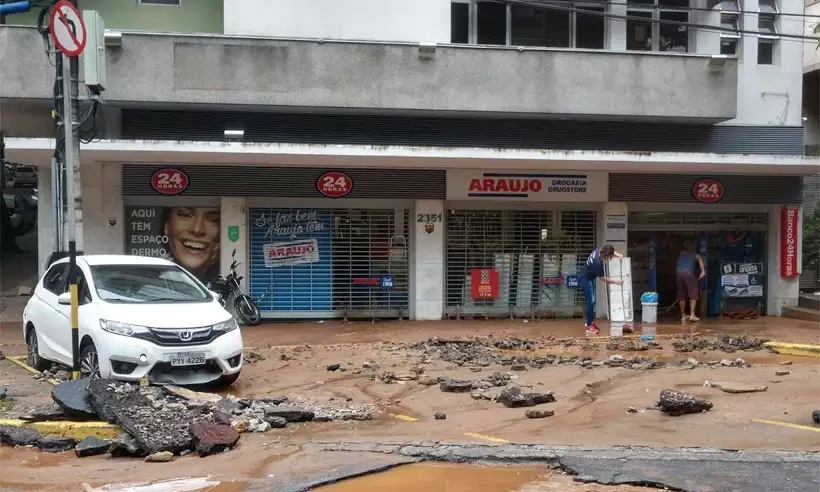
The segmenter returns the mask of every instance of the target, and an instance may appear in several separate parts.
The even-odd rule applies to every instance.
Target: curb
[[[763,344],[763,346],[770,349],[774,352],[778,354],[807,357],[820,358],[820,345],[810,344],[792,343],[771,341]]]
[[[34,429],[44,436],[49,435],[55,435],[72,438],[78,441],[90,436],[102,439],[114,439],[118,437],[122,431],[118,426],[99,421],[80,422],[70,421],[54,421],[32,422],[16,419],[0,419],[0,425],[4,425]]]
[[[123,430],[118,426],[102,421],[47,421],[33,422],[17,419],[0,419],[0,425],[5,425],[16,427],[32,428],[44,435],[56,435],[73,438],[79,441],[89,436],[105,439],[115,439]],[[10,356],[5,359],[33,374],[41,373],[30,366],[25,362],[26,356]],[[53,379],[46,379],[45,381],[55,386],[61,382]]]

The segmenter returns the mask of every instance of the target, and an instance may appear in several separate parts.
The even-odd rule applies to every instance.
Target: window
[[[511,10],[511,45],[518,46],[570,47],[570,11],[535,7],[512,5]]]
[[[502,3],[490,2],[477,2],[477,43],[489,45],[507,45],[507,5]]]
[[[758,64],[765,65],[772,65],[775,61],[776,44],[779,39],[777,27],[778,11],[777,6],[774,0],[760,0],[758,10],[759,10],[758,19]]]
[[[469,3],[452,2],[451,5],[451,43],[456,43],[465,44],[469,43]]]
[[[726,55],[737,55],[740,37],[739,16],[736,10],[733,14],[731,11],[727,13],[721,13],[721,27],[720,38],[721,46],[720,53]]]
[[[66,291],[66,276],[69,264],[65,262],[63,263],[55,264],[52,268],[48,270],[43,279],[43,287],[54,294],[57,295],[61,294]]]
[[[605,30],[604,7],[594,0],[585,0],[592,3],[557,3],[553,6],[548,5],[540,6],[513,4],[502,2],[467,0],[456,0],[451,3],[451,43],[471,43],[495,45],[530,46],[568,48],[603,49],[605,45]],[[571,12],[573,7],[582,11]]]
[[[206,302],[211,300],[211,296],[199,286],[193,277],[182,269],[174,265],[170,266],[160,265],[93,265],[91,269],[98,295],[103,301],[118,303],[135,303],[156,302],[160,303],[175,302]]]
[[[690,40],[689,31],[689,0],[627,0],[628,7],[627,16],[640,19],[627,19],[627,50],[684,52],[688,52]]]
[[[175,6],[180,6],[182,0],[139,0],[139,3],[145,5],[154,5]]]

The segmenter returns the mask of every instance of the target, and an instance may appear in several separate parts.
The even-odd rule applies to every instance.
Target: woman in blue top
[[[604,245],[602,248],[593,250],[589,256],[581,272],[580,283],[584,293],[586,302],[585,311],[585,319],[586,333],[590,335],[595,335],[599,333],[599,329],[595,323],[595,291],[596,279],[600,278],[605,283],[619,285],[623,285],[623,281],[611,279],[605,276],[605,270],[604,266],[607,261],[613,257],[622,258],[624,257],[615,251],[613,245]],[[624,332],[632,332],[631,328],[624,327]]]

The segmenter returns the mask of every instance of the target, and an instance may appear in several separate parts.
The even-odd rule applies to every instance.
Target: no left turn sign
[[[60,51],[64,54],[70,57],[75,57],[80,55],[85,48],[87,35],[85,26],[80,14],[76,7],[67,0],[61,0],[52,7],[49,23],[49,30],[52,40]]]

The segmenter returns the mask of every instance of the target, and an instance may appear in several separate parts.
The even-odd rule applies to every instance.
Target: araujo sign
[[[606,173],[592,172],[575,173],[569,172],[552,172],[544,173],[522,172],[488,172],[464,170],[448,170],[447,181],[447,199],[507,199],[537,201],[597,201],[606,200],[607,188]]]

